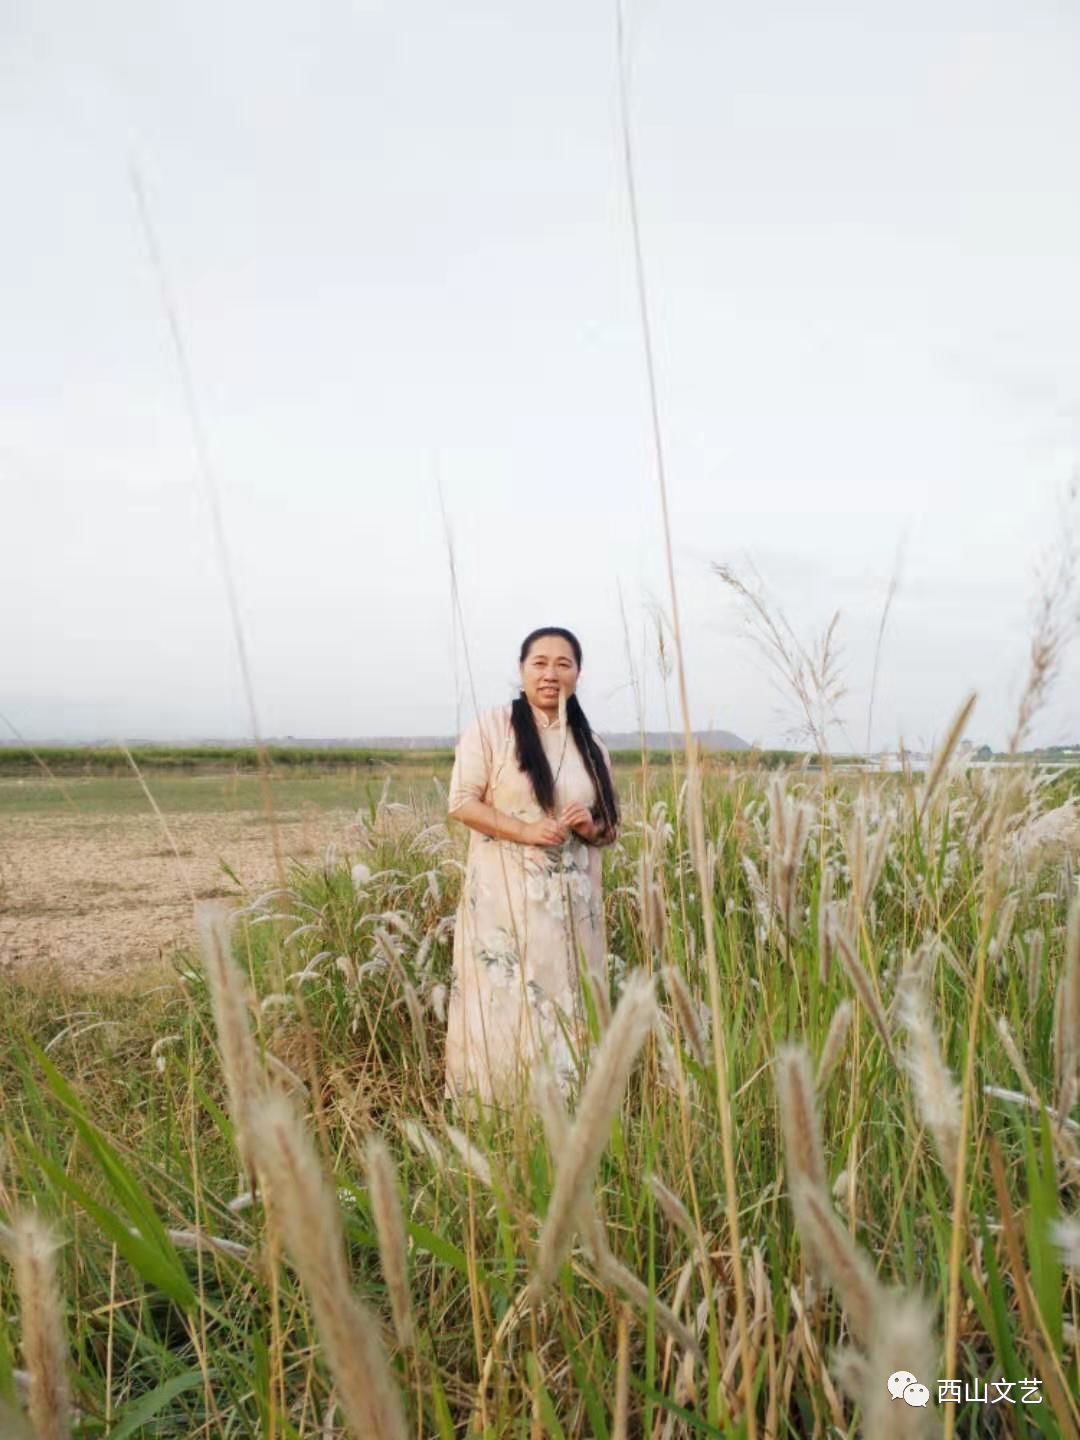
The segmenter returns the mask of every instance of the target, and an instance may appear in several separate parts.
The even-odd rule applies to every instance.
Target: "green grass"
[[[355,769],[313,775],[275,774],[269,782],[274,812],[284,815],[313,807],[320,810],[373,807],[378,804],[386,778],[390,781],[388,798],[405,803],[433,789],[432,775],[446,783],[451,768],[446,764],[425,770],[388,767],[384,773]],[[0,778],[0,814],[120,816],[151,813],[140,781],[129,772],[126,776],[65,777],[61,788],[45,777],[20,779]],[[161,775],[151,773],[148,778],[154,799],[164,813],[231,814],[249,812],[256,818],[264,815],[264,783],[258,775]]]
[[[325,773],[354,769],[379,775],[394,771],[449,768],[453,760],[453,749],[393,749],[349,747],[270,746],[264,751],[269,768],[275,772],[307,771]],[[86,776],[130,773],[130,763],[122,748],[106,745],[65,747],[0,745],[0,776],[35,776],[44,774],[43,765],[57,776]],[[250,773],[262,769],[255,746],[181,746],[161,744],[130,747],[130,754],[140,769],[157,774]],[[715,762],[772,769],[800,762],[800,751],[773,749],[761,751],[710,751]],[[613,764],[639,766],[641,758],[639,749],[613,750]],[[646,752],[650,764],[659,765],[670,763],[671,750],[651,749]],[[810,763],[820,765],[820,756],[810,755]]]
[[[390,758],[371,766],[339,765],[308,773],[287,768],[273,770],[266,781],[257,773],[172,773],[149,768],[144,774],[158,807],[166,814],[232,814],[249,812],[261,822],[265,812],[265,787],[268,782],[275,814],[286,815],[311,808],[327,811],[352,808],[373,812],[381,800],[423,807],[439,800],[435,782],[448,785],[453,761],[451,752],[439,752],[432,758],[403,765]],[[0,815],[48,815],[125,816],[151,813],[142,785],[129,768],[123,774],[64,775],[60,784],[36,768],[27,775],[0,775]],[[628,783],[637,770],[637,756],[633,763],[614,759],[616,774]],[[650,751],[651,762],[663,772],[670,764],[670,754]]]
[[[465,832],[440,835],[433,785],[414,784],[411,816],[368,807],[370,885],[355,891],[347,868],[290,867],[289,892],[265,907],[290,919],[240,927],[236,953],[264,1002],[252,1018],[260,1043],[308,1084],[312,1127],[339,1194],[354,1289],[384,1318],[387,1350],[416,1435],[610,1436],[615,1402],[620,1295],[596,1281],[579,1251],[543,1311],[510,1329],[479,1405],[482,1366],[500,1323],[528,1277],[557,1162],[529,1110],[485,1122],[473,1133],[496,1175],[490,1192],[466,1172],[443,1137],[444,1167],[411,1149],[399,1125],[411,1116],[442,1133],[441,1025],[426,1009],[422,1047],[397,977],[376,973],[355,984],[334,961],[371,959],[373,926],[398,919],[402,972],[425,1004],[448,976]],[[236,1213],[227,1204],[242,1188],[208,1000],[197,957],[188,957],[177,987],[110,997],[6,984],[0,1031],[0,1220],[18,1203],[34,1202],[67,1238],[60,1269],[81,1435],[319,1437],[332,1389],[305,1295],[286,1259],[260,1259],[273,1232],[261,1203]],[[822,1363],[846,1334],[836,1293],[811,1300],[804,1289],[805,1255],[791,1217],[770,1067],[780,1041],[801,1038],[816,1057],[837,1007],[853,990],[840,964],[822,974],[816,919],[826,861],[845,894],[844,843],[858,781],[847,777],[834,793],[839,826],[826,822],[801,867],[799,899],[811,912],[792,939],[762,924],[744,861],[768,874],[767,776],[716,771],[705,782],[706,831],[714,852],[722,1031],[734,1125],[738,1214],[752,1332],[756,1430],[778,1438],[853,1434],[857,1417],[822,1377]],[[1068,872],[1054,864],[1008,883],[1019,905],[1002,964],[989,964],[984,1010],[976,1016],[974,1123],[969,1142],[957,1376],[969,1379],[1060,1375],[1065,1396],[1079,1394],[1080,1291],[1046,1236],[1051,1219],[1080,1207],[1080,1175],[1060,1142],[1025,1109],[982,1095],[984,1083],[1020,1089],[994,1026],[1005,1015],[1040,1095],[1053,1096],[1053,1000],[1063,961]],[[674,1415],[687,1435],[745,1435],[716,1073],[695,1061],[671,1032],[684,1085],[669,1083],[653,1039],[633,1072],[593,1189],[613,1251],[667,1305],[692,1250],[655,1204],[644,1177],[652,1167],[683,1200],[704,1238],[709,1272],[691,1275],[688,1313],[704,1301],[707,1373],[695,1372],[695,1399],[676,1391],[678,1365],[651,1306],[629,1308],[631,1435],[648,1435]],[[864,1011],[858,1009],[844,1055],[820,1102],[830,1185],[847,1169],[854,1206],[839,1212],[886,1281],[922,1292],[943,1326],[953,1199],[906,1074],[892,1063]],[[946,947],[931,974],[932,1009],[945,1057],[956,1077],[963,1074],[981,899],[987,879],[982,825],[999,794],[963,779],[922,829],[900,778],[865,783],[897,811],[897,829],[858,938],[861,960],[888,1003],[905,955],[930,930]],[[658,768],[645,795],[638,776],[620,771],[626,821],[620,843],[604,853],[608,947],[622,969],[678,964],[694,996],[705,997],[703,910],[671,779]],[[360,1151],[365,1133],[384,1133],[397,1160],[409,1239],[410,1292],[420,1335],[413,1353],[395,1348]],[[669,921],[662,956],[648,953],[635,892],[642,820],[659,801],[674,826],[658,870]],[[962,1405],[957,1435],[1067,1436],[1069,1418],[1048,1402],[1001,1411]],[[168,1231],[198,1228],[253,1249],[252,1261],[176,1248]],[[15,1329],[0,1341],[0,1393],[18,1353]],[[352,799],[351,781],[322,777],[310,793]],[[158,803],[192,808],[191,794],[156,780]],[[819,778],[787,777],[822,813]],[[1009,1211],[1000,1206],[989,1158],[1001,1153]],[[274,794],[307,803],[300,779],[274,782]],[[1042,971],[1028,976],[1032,933],[1045,937]],[[2,1313],[18,1310],[7,1268],[0,1275]],[[125,805],[134,792],[115,790],[94,803]],[[186,779],[211,805],[216,782]],[[806,1307],[808,1334],[797,1318],[791,1286]],[[294,978],[314,961],[317,979]]]
[[[388,767],[425,767],[452,757],[450,750],[392,750],[357,747],[326,748],[293,746],[268,746],[265,753],[271,768],[320,770],[354,766],[382,772]],[[122,748],[110,746],[29,747],[31,746],[0,746],[0,774],[40,773],[42,761],[55,774],[98,774],[130,771],[130,763]],[[130,747],[130,753],[138,766],[160,772],[255,771],[261,767],[255,746],[179,746],[162,744]]]

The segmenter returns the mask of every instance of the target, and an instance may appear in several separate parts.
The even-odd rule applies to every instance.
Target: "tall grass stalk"
[[[661,503],[665,553],[675,645],[677,675],[687,768],[692,776],[699,763],[691,725],[672,548],[664,454],[643,253],[637,203],[634,160],[629,111],[622,0],[617,0],[617,50],[621,130],[626,183],[634,253],[636,287],[647,377],[654,462]],[[714,903],[705,869],[703,847],[698,847],[697,871],[702,904],[717,1095],[724,1163],[725,1207],[734,1280],[742,1367],[742,1392],[748,1440],[756,1440],[757,1426],[754,1408],[750,1337],[747,1320],[738,1195],[719,976],[716,952]],[[698,801],[693,822],[704,828],[700,810],[700,788],[693,789]]]

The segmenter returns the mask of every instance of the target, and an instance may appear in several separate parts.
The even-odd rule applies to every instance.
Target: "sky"
[[[672,616],[622,153],[614,3],[345,3],[0,0],[0,716],[27,740],[251,736],[227,566],[262,736],[452,735],[474,710],[513,697],[521,638],[542,623],[569,626],[585,649],[578,695],[597,729],[681,728],[677,690],[658,662],[655,615]],[[836,749],[865,745],[876,648],[889,582],[896,577],[873,690],[871,748],[930,748],[971,689],[979,695],[968,738],[1004,746],[1023,686],[1040,578],[1062,541],[1062,498],[1080,450],[1080,86],[1080,12],[1065,3],[915,0],[896,12],[853,4],[625,0],[629,114],[691,723],[780,745],[798,717],[715,564],[752,578],[808,651],[836,613],[844,695],[831,736]],[[1080,644],[1072,643],[1031,742],[1080,742]],[[206,460],[201,463],[160,275],[179,324]]]

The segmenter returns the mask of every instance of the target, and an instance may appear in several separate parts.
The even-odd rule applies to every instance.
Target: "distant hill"
[[[749,750],[752,746],[739,736],[725,730],[695,731],[695,738],[704,750]],[[684,736],[681,730],[675,733],[651,731],[646,731],[644,737],[646,749],[684,750]],[[601,736],[611,750],[639,749],[642,745],[640,732],[602,732]]]
[[[267,740],[267,744],[283,744],[308,748],[358,747],[373,749],[428,749],[454,748],[457,738],[451,735],[418,737],[398,736],[365,737],[353,739],[314,740],[290,736],[283,739]],[[696,731],[696,737],[703,748],[713,750],[748,750],[752,746],[733,733],[722,730]],[[610,750],[640,749],[641,737],[638,731],[610,732],[602,730],[598,732]],[[655,731],[645,731],[645,744],[647,749],[684,749],[684,738],[681,730],[674,734]]]

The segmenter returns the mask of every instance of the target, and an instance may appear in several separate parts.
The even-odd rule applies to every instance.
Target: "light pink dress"
[[[512,1104],[513,1092],[527,1085],[533,1058],[546,1051],[564,1094],[578,1076],[565,1027],[579,1055],[585,1030],[577,957],[581,951],[585,968],[607,984],[606,941],[601,888],[602,858],[599,845],[586,843],[573,832],[562,846],[545,848],[498,840],[470,829],[465,878],[454,933],[453,971],[447,1016],[445,1096],[470,1091],[487,1104]],[[527,775],[518,767],[509,704],[486,709],[464,730],[458,742],[447,803],[450,811],[468,798],[480,799],[502,812],[531,822],[543,817]],[[555,781],[556,815],[569,803],[597,804],[599,796],[570,730],[533,709]],[[610,773],[610,755],[599,738],[597,742]]]

